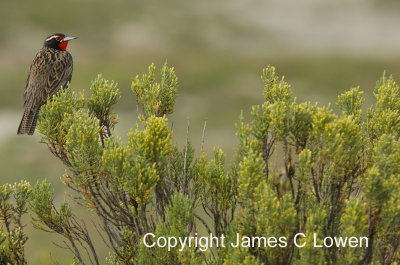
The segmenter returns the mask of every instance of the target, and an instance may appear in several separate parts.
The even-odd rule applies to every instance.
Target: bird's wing
[[[47,81],[52,65],[50,58],[51,56],[42,49],[35,57],[30,67],[29,73],[27,79],[25,87],[24,98],[24,107],[34,110],[39,108],[43,103],[43,98],[45,98]]]
[[[72,76],[73,67],[72,56],[68,52],[64,52],[54,64],[52,68],[47,80],[46,91],[46,96],[45,100],[47,100],[47,95],[51,98],[58,92],[61,87],[65,88],[70,81]]]

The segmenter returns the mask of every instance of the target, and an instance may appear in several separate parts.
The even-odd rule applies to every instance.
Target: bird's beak
[[[62,42],[66,42],[77,38],[79,37],[69,36],[65,36],[62,40]]]

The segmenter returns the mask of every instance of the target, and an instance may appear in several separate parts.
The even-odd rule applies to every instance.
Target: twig
[[[205,119],[202,133],[201,147],[201,151],[203,151],[204,144],[205,134],[206,126],[207,122]]]
[[[184,175],[184,192],[186,195],[187,189],[187,181],[186,177],[187,165],[187,156],[188,148],[189,134],[190,122],[191,121],[187,120],[187,126],[186,143],[184,159],[184,167],[183,171]]]

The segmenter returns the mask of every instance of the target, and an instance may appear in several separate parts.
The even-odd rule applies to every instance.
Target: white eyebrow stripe
[[[52,39],[60,37],[59,35],[52,35],[54,36],[50,36],[50,37],[45,40],[48,41]]]

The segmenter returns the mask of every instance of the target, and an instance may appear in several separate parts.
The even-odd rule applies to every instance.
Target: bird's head
[[[47,47],[56,49],[66,51],[67,46],[69,41],[77,38],[78,37],[67,36],[63,34],[59,33],[57,33],[47,37],[44,43],[44,46]]]

